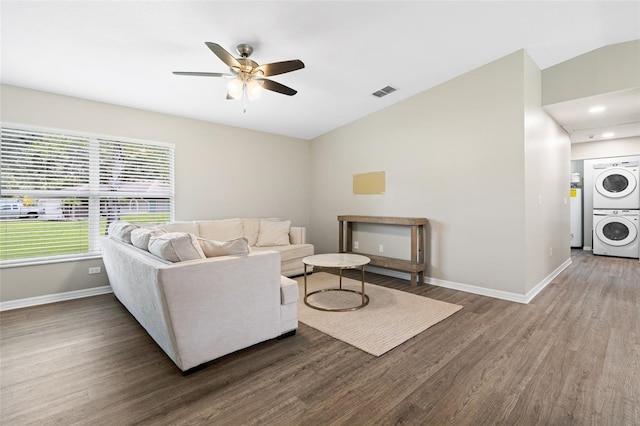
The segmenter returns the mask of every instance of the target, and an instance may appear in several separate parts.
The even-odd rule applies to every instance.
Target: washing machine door
[[[627,245],[633,242],[637,237],[638,232],[636,226],[630,221],[624,217],[608,216],[598,222],[595,229],[596,237],[605,244],[618,247]]]
[[[595,189],[604,196],[610,198],[621,198],[626,196],[633,192],[638,184],[637,180],[633,174],[627,170],[620,168],[613,168],[604,171],[595,179]]]

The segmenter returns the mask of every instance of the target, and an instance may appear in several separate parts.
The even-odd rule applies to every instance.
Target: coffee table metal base
[[[304,303],[311,308],[322,311],[331,312],[345,312],[358,310],[369,304],[369,296],[365,295],[364,280],[364,267],[361,268],[361,280],[362,290],[360,291],[342,288],[342,269],[339,268],[339,288],[333,288],[317,290],[309,293],[307,293],[307,265],[305,264],[304,278],[305,290]],[[308,297],[312,295],[324,292],[328,292],[330,291],[349,292],[361,295],[362,299],[362,303],[356,306],[344,308],[327,308],[315,305],[314,305],[308,301]]]

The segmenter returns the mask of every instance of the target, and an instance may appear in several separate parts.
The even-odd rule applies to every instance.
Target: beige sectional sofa
[[[108,236],[101,239],[102,255],[109,281],[115,295],[165,352],[183,372],[190,372],[216,358],[269,339],[294,334],[297,328],[297,302],[299,295],[297,282],[284,276],[285,272],[292,275],[303,272],[302,258],[313,253],[313,246],[305,243],[305,228],[291,227],[288,221],[257,219],[230,219],[217,221],[179,222],[148,227],[120,222],[110,225]]]
[[[303,258],[314,254],[314,246],[306,242],[306,227],[291,226],[291,222],[287,220],[280,220],[276,218],[232,218],[234,219],[207,220],[184,222],[176,222],[160,225],[162,229],[168,232],[184,232],[191,233],[201,238],[219,241],[227,241],[243,237],[246,238],[251,251],[257,251],[274,250],[279,252],[281,256],[281,274],[288,277],[302,275],[304,271]]]

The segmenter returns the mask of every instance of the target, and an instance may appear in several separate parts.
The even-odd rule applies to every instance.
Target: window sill
[[[25,267],[68,262],[74,262],[88,260],[100,259],[102,258],[101,254],[93,254],[91,255],[77,256],[73,257],[53,258],[44,258],[29,260],[28,259],[12,261],[0,262],[0,269],[5,269],[17,267]]]

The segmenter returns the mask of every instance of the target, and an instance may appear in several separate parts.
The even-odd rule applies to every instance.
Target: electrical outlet
[[[353,247],[355,251],[356,250],[359,249],[359,245],[358,241],[354,241],[353,243]]]
[[[549,249],[549,256],[552,257],[553,255],[553,249],[551,246]]]
[[[92,267],[88,269],[88,274],[99,274],[101,271],[101,267]]]
[[[379,244],[379,252],[382,253],[383,253],[383,244]]]

